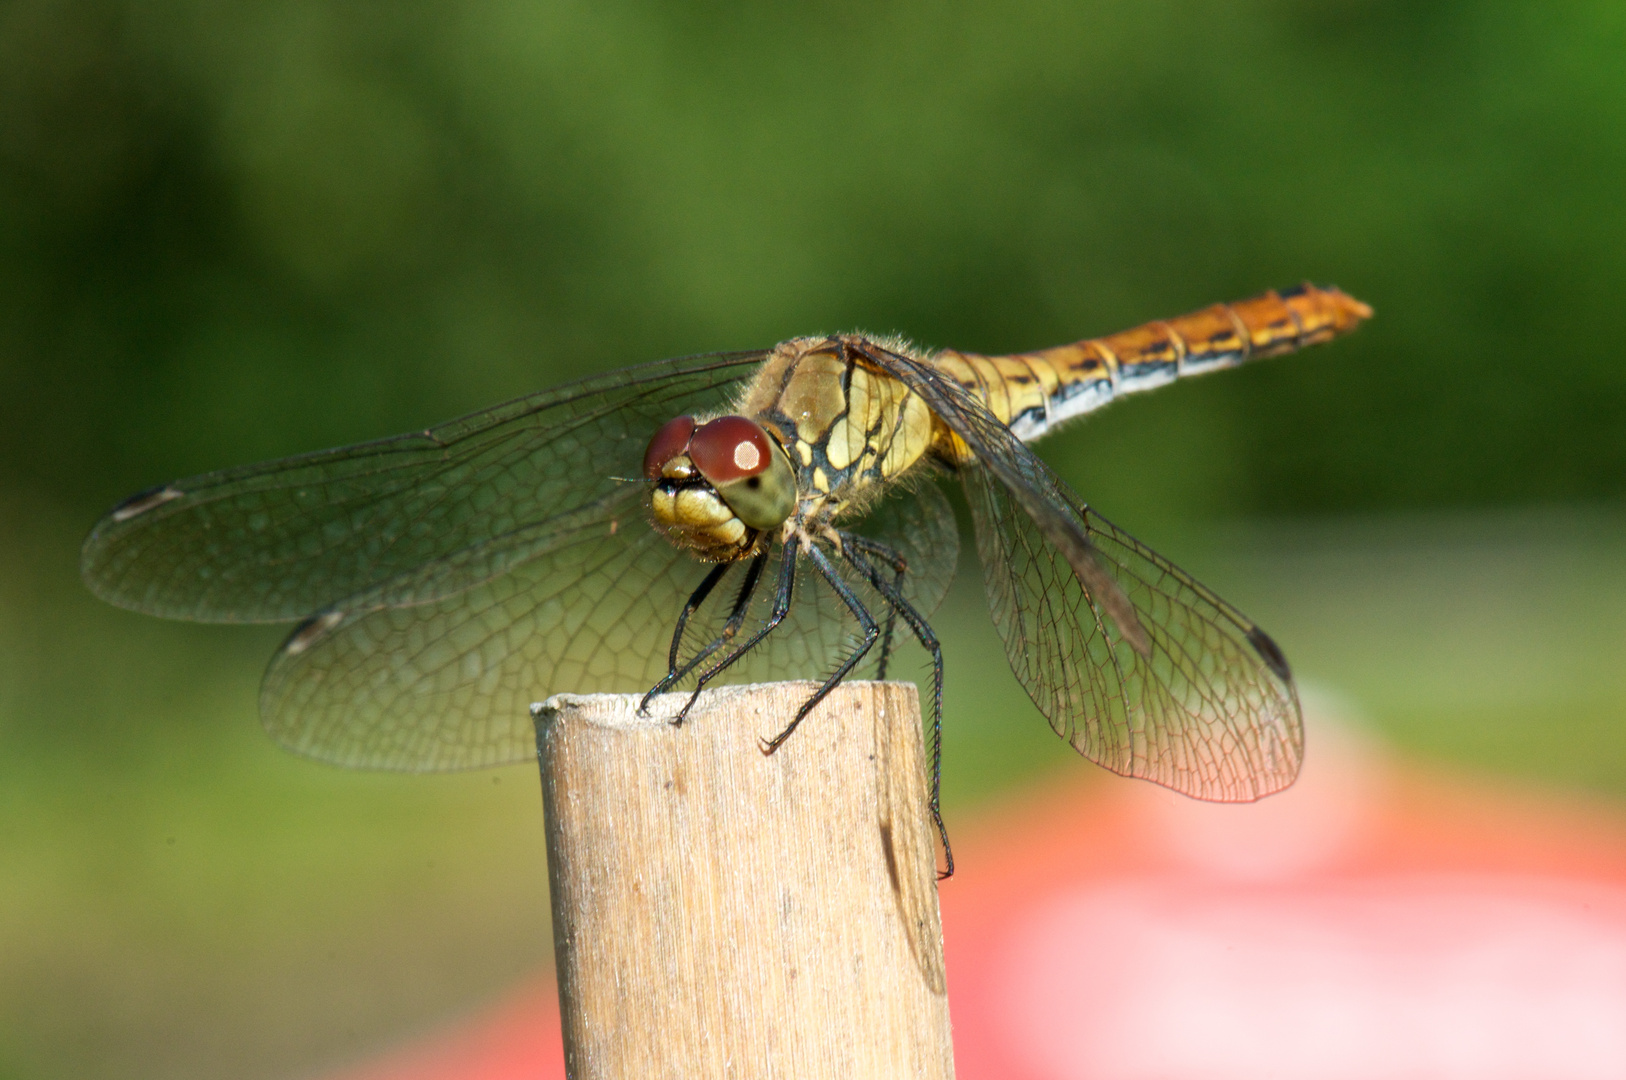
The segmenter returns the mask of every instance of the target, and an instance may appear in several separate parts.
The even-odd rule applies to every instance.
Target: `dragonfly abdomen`
[[[1321,288],[1308,283],[1280,292],[1272,291],[1232,304],[1219,304],[1173,319],[1150,322],[1116,334],[1039,351],[994,357],[946,350],[931,358],[935,365],[979,397],[1024,441],[1036,440],[1062,422],[1096,409],[1120,395],[1151,389],[1182,377],[1235,366],[1254,359],[1282,354],[1347,333],[1372,314],[1370,307],[1334,288]]]

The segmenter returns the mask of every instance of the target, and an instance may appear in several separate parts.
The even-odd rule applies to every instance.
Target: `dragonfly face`
[[[716,679],[751,681],[821,674],[827,679],[771,744],[776,747],[836,683],[854,672],[884,677],[896,643],[912,636],[932,659],[931,728],[935,776],[944,665],[928,618],[946,591],[958,556],[958,528],[936,480],[951,477],[964,486],[991,612],[1015,675],[1056,731],[1092,762],[1202,798],[1245,802],[1283,788],[1295,778],[1303,752],[1298,699],[1283,651],[1241,612],[1094,512],[1025,445],[1117,396],[1321,342],[1354,328],[1371,310],[1339,291],[1306,285],[1050,350],[993,357],[847,335],[789,340],[771,350],[692,357],[632,367],[537,394],[415,434],[176,481],[124,500],[86,538],[80,567],[90,589],[113,603],[162,616],[221,622],[298,621],[267,669],[259,704],[268,731],[291,749],[340,764],[417,771],[523,761],[535,752],[528,705],[557,692],[696,690]]]
[[[699,425],[689,416],[679,416],[661,426],[645,451],[643,474],[652,481],[651,510],[655,522],[677,544],[706,561],[724,563],[747,557],[759,547],[765,533],[778,527],[790,517],[796,505],[796,479],[783,446],[752,419],[730,414]]]

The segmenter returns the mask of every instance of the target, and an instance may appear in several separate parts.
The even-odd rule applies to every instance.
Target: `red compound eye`
[[[689,441],[688,449],[690,456],[703,475],[714,484],[721,485],[762,474],[769,466],[771,449],[769,437],[759,425],[743,417],[735,415],[712,420],[696,429]]]
[[[696,430],[695,420],[690,416],[684,415],[668,421],[654,435],[649,443],[644,457],[643,472],[646,479],[654,480],[660,477],[662,469],[671,459],[684,452]]]

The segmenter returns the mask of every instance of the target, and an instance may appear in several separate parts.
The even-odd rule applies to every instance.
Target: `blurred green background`
[[[1626,503],[1626,368],[1618,344],[1626,259],[1626,9],[1617,3],[1416,3],[1403,0],[717,4],[397,0],[393,3],[0,0],[0,1077],[289,1077],[357,1057],[494,995],[549,955],[539,799],[528,769],[434,778],[348,774],[285,756],[257,731],[255,681],[282,631],[176,626],[99,606],[77,584],[77,544],[116,498],[173,476],[407,430],[579,375],[643,360],[857,327],[983,352],[1046,346],[1307,279],[1335,283],[1377,307],[1377,319],[1347,342],[1127,401],[1045,444],[1044,453],[1100,509],[1216,586],[1273,631],[1307,681],[1344,693],[1404,753],[1626,799]],[[1092,774],[1054,740],[1002,667],[969,563],[937,622],[950,650],[946,792],[952,825],[972,803],[1046,769]]]

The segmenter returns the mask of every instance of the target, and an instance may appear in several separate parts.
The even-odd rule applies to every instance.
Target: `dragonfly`
[[[1056,732],[1093,763],[1206,800],[1251,801],[1291,784],[1303,758],[1303,724],[1290,666],[1277,643],[1236,608],[1101,516],[1028,447],[1037,438],[1124,395],[1326,341],[1356,327],[1372,309],[1337,289],[1306,284],[1053,349],[999,356],[919,349],[900,339],[847,334],[794,338],[769,349],[699,355],[629,367],[534,394],[415,433],[177,480],[131,496],[105,515],[83,543],[81,573],[92,592],[113,604],[163,617],[221,623],[297,622],[264,673],[259,702],[264,727],[288,749],[339,765],[425,772],[519,762],[535,752],[528,705],[560,691],[689,692],[679,723],[707,685],[819,674],[819,686],[763,749],[776,750],[828,692],[855,672],[884,678],[898,646],[911,637],[930,657],[930,813],[953,869],[940,809],[943,654],[929,622],[958,564],[959,529],[941,483],[957,479],[964,489],[991,614],[1016,677]]]

